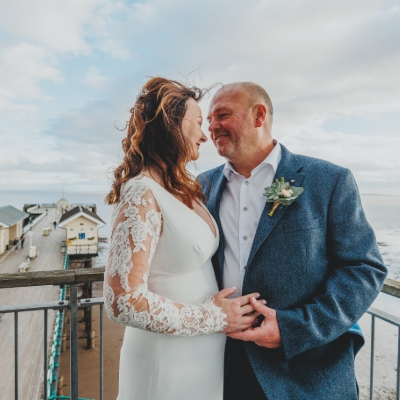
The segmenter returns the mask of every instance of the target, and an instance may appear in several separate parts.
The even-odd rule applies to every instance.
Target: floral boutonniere
[[[268,215],[272,216],[280,204],[287,206],[294,202],[297,198],[304,190],[302,187],[298,187],[290,186],[290,182],[285,182],[283,176],[280,180],[276,179],[276,181],[269,187],[265,188],[265,192],[264,194],[267,198],[267,202],[272,202],[273,204],[272,208]]]

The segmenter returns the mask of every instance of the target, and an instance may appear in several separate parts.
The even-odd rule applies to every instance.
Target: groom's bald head
[[[272,125],[273,119],[273,106],[270,98],[268,94],[264,88],[257,84],[252,82],[235,82],[224,85],[216,92],[214,97],[220,96],[226,94],[231,94],[236,93],[238,97],[242,97],[243,100],[249,108],[251,108],[260,103],[265,105],[267,109],[269,127],[273,126]]]
[[[222,86],[215,94],[210,103],[208,116],[210,136],[220,155],[230,161],[236,170],[244,176],[249,176],[253,168],[265,159],[274,146],[271,130],[273,111],[271,100],[265,90],[257,84],[249,82],[237,82]]]

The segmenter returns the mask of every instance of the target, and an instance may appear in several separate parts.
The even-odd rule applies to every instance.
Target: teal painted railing
[[[49,361],[48,367],[47,380],[47,396],[49,400],[56,399],[68,398],[70,397],[57,396],[58,377],[59,367],[59,361],[60,357],[62,340],[64,320],[64,310],[59,310],[57,314],[55,328],[53,334],[53,339]],[[63,285],[60,290],[59,302],[64,302],[66,294],[66,285]],[[69,259],[69,255],[67,253],[65,257],[63,270],[68,270]]]
[[[53,397],[54,396],[50,397],[49,398],[48,400],[66,399],[70,399],[69,400],[72,398],[69,396],[55,396]],[[95,400],[95,399],[79,398],[77,399],[80,400]]]

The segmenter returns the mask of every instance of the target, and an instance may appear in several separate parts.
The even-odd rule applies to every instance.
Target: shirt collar
[[[266,165],[271,165],[275,174],[277,170],[279,163],[281,159],[281,147],[277,140],[274,140],[274,147],[272,151],[268,155],[258,166],[253,169],[252,174],[257,170],[264,167]],[[232,164],[228,160],[224,167],[223,172],[228,181],[232,180],[233,175],[238,175],[236,176],[242,177],[234,168]]]

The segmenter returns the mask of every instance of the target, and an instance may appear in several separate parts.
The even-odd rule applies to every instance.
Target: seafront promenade
[[[18,334],[19,354],[18,358],[19,382],[19,399],[40,399],[43,386],[43,314],[39,312],[18,313]],[[47,217],[42,218],[32,229],[32,243],[36,248],[36,256],[30,263],[28,271],[33,272],[38,271],[61,270],[63,266],[65,253],[61,252],[62,242],[65,238],[65,230],[58,228],[54,231],[53,224],[55,217],[55,209],[49,208]],[[14,399],[14,313],[8,314],[0,314],[0,399]],[[0,293],[0,306],[9,305],[26,304],[58,300],[60,290],[58,286],[39,286],[37,287],[2,289]],[[26,233],[24,248],[17,251],[12,251],[5,256],[0,256],[0,274],[11,273],[18,273],[20,264],[26,260],[29,253],[30,238]],[[55,318],[55,311],[49,310],[48,317],[48,338],[50,342]],[[49,236],[43,236],[43,231],[46,226],[51,228]]]

